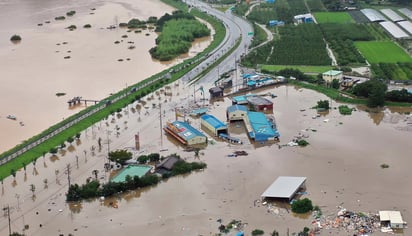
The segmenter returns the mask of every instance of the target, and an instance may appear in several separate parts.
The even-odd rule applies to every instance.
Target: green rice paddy
[[[370,63],[387,63],[408,62],[412,62],[412,58],[400,47],[396,44],[390,41],[370,41],[366,42],[355,42],[356,47],[366,59]]]
[[[326,23],[333,23],[342,24],[353,23],[355,22],[351,16],[346,12],[316,12],[318,13],[314,13],[317,23],[321,24]]]
[[[271,71],[278,71],[283,69],[290,68],[299,70],[304,73],[322,73],[330,70],[334,68],[331,66],[307,66],[283,65],[259,65],[259,66],[262,70]]]

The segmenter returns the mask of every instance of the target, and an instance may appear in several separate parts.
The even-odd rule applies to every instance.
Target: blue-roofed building
[[[253,96],[257,96],[253,94],[245,94],[247,95],[236,96],[232,98],[232,105],[238,104],[239,105],[243,105],[248,104],[247,96],[248,97]]]
[[[245,121],[246,127],[248,129],[248,133],[250,138],[256,141],[263,141],[274,140],[280,137],[280,136],[279,132],[275,129],[274,125],[270,122],[264,113],[258,112],[248,112],[247,117],[248,121]]]
[[[216,136],[219,136],[220,133],[228,133],[228,129],[227,125],[222,122],[212,115],[208,114],[205,114],[201,116],[201,125],[202,129],[206,129],[206,130],[211,132],[212,133]]]
[[[240,105],[233,105],[228,107],[226,112],[227,120],[231,121],[242,120],[247,116],[248,110],[246,106]]]
[[[164,128],[163,129],[169,134],[175,138],[180,142],[185,145],[207,144],[207,137],[202,133],[198,130],[196,129],[186,122],[179,121],[175,121],[173,122],[168,122]]]

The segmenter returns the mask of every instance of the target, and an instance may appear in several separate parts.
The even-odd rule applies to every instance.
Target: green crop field
[[[404,50],[394,43],[390,41],[370,41],[368,42],[355,42],[355,45],[362,54],[367,60],[370,63],[387,63],[408,62],[412,62],[412,59]]]
[[[271,71],[278,71],[284,69],[290,68],[299,70],[304,73],[322,73],[330,70],[334,68],[331,66],[306,66],[284,65],[259,65],[259,66],[262,70]]]
[[[354,23],[354,21],[352,17],[346,12],[316,12],[318,13],[314,13],[317,23],[321,24],[324,23],[334,23],[343,24],[350,23]]]

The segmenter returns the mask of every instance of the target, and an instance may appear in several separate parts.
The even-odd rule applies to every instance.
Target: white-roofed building
[[[412,34],[412,23],[409,21],[401,21],[396,23],[400,26],[410,34]]]
[[[305,187],[306,177],[298,177],[284,176],[280,176],[262,193],[261,197],[264,198],[272,198],[285,199],[289,201],[292,200],[295,195],[298,191],[300,189],[306,188]]]
[[[381,14],[377,11],[373,9],[362,9],[361,11],[369,20],[369,21],[373,22],[377,22],[386,21],[386,18]]]
[[[387,17],[394,22],[402,21],[406,20],[404,18],[399,15],[394,11],[391,9],[381,9],[380,11]]]
[[[392,228],[399,229],[404,228],[404,226],[405,222],[403,220],[400,212],[398,211],[379,211],[379,215],[381,224],[381,226],[386,226]]]
[[[412,11],[406,8],[402,8],[398,10],[400,12],[407,17],[412,20]]]
[[[406,33],[399,27],[394,23],[392,22],[387,21],[383,22],[378,23],[389,33],[396,39],[405,38],[409,37],[410,36]]]

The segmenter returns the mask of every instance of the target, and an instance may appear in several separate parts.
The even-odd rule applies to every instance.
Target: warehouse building
[[[278,139],[280,136],[279,132],[276,130],[274,125],[268,119],[264,113],[258,112],[248,112],[247,117],[244,121],[250,138],[256,141],[257,142],[261,142]]]
[[[305,189],[305,187],[306,177],[299,177],[283,176],[279,176],[263,193],[261,196],[263,198],[273,198],[281,200],[286,200],[290,202],[293,199],[297,192],[301,189]]]
[[[207,137],[202,133],[198,130],[196,129],[186,122],[179,121],[176,121],[172,122],[167,122],[166,126],[163,128],[165,132],[169,134],[176,139],[181,143],[185,145],[189,145],[206,144],[207,142]]]
[[[243,120],[247,115],[248,111],[247,107],[240,105],[233,105],[228,107],[226,112],[227,120],[230,121]]]
[[[272,102],[269,100],[260,96],[250,96],[246,97],[246,99],[248,102],[250,109],[254,111],[260,111],[273,110],[273,102]]]
[[[223,133],[227,134],[228,133],[228,129],[227,125],[222,122],[212,115],[208,114],[205,114],[201,116],[201,125],[202,129],[203,129],[210,132],[216,136],[219,136],[219,134]]]

